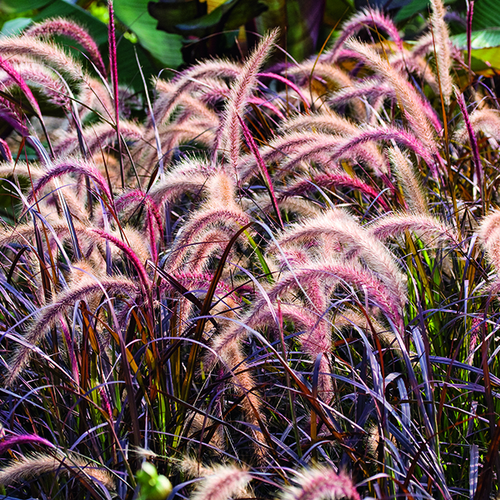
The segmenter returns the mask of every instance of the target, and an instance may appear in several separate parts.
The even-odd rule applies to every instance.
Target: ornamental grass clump
[[[172,498],[260,498],[303,499],[335,498],[486,499],[495,494],[500,477],[498,462],[500,418],[498,345],[500,244],[498,180],[500,118],[486,80],[479,83],[450,41],[441,0],[432,0],[427,30],[415,44],[406,43],[389,17],[369,8],[346,21],[337,40],[315,59],[266,67],[277,41],[277,31],[267,34],[242,61],[207,60],[184,70],[168,81],[159,77],[146,84],[141,111],[119,83],[114,28],[110,25],[110,63],[106,63],[86,29],[60,18],[33,25],[20,35],[0,38],[0,116],[10,132],[0,140],[2,188],[6,194],[0,236],[0,483],[10,498],[133,498],[155,488],[157,476],[173,483]],[[60,34],[74,37],[86,59],[68,55],[52,38]],[[154,463],[151,485],[141,473],[145,459]],[[373,27],[370,44],[357,37]]]

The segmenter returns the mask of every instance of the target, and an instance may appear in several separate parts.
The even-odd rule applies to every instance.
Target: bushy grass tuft
[[[109,75],[94,42],[83,29],[59,18],[30,28],[22,35],[0,39],[0,116],[10,131],[0,142],[2,186],[9,200],[3,207],[0,234],[0,492],[15,498],[149,498],[147,492],[172,490],[171,498],[272,498],[314,500],[321,498],[486,499],[495,493],[499,479],[500,409],[498,345],[500,244],[498,181],[500,117],[490,90],[471,73],[461,54],[451,46],[441,0],[432,0],[428,30],[414,44],[403,42],[389,17],[367,9],[346,22],[338,39],[314,60],[265,68],[278,33],[266,35],[244,61],[209,60],[185,70],[169,81],[146,82],[145,94],[137,98],[118,86],[114,32],[111,22]],[[87,70],[51,41],[56,34],[73,34],[92,63]],[[155,463],[154,475],[136,475],[145,460]],[[353,38],[369,27],[372,43]]]

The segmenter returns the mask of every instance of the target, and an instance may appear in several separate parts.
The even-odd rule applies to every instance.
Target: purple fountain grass
[[[114,110],[114,128],[116,135],[116,141],[118,145],[118,151],[120,168],[121,186],[123,190],[125,187],[125,182],[122,152],[122,140],[119,111],[120,111],[119,88],[118,77],[117,54],[115,27],[115,21],[113,0],[108,0],[108,11],[109,15],[108,36],[109,58],[109,66],[113,90]]]
[[[182,108],[176,112],[175,122],[179,123],[193,116],[204,118],[210,121],[219,122],[219,117],[217,113],[200,100],[208,89],[202,88],[201,95],[191,94],[184,92],[178,97],[177,107]],[[168,95],[176,90],[176,86],[174,83],[165,81],[157,78],[153,83],[159,95],[155,104],[159,105],[164,95]],[[158,124],[170,122],[169,117],[164,115],[157,109],[155,116],[158,120]],[[225,90],[229,93],[229,87],[225,86]]]
[[[280,166],[280,170],[275,175],[283,176],[295,171],[302,162],[315,162],[322,165],[326,169],[338,168],[338,160],[347,159],[362,160],[370,167],[377,176],[381,176],[387,173],[387,163],[376,147],[368,142],[379,140],[384,137],[383,131],[377,136],[376,131],[386,129],[374,129],[370,137],[370,132],[357,129],[357,135],[346,138],[341,135],[325,134],[320,132],[310,133],[303,132],[304,138],[304,143],[288,154],[288,158]]]
[[[206,189],[207,175],[193,173],[191,175],[183,173],[182,169],[177,169],[166,174],[165,178],[153,187],[149,193],[158,206],[162,206],[166,202],[174,202],[186,193],[193,193],[200,196]]]
[[[317,135],[313,133],[306,134],[302,131],[297,133],[292,133],[284,137],[279,136],[271,142],[269,146],[261,148],[260,154],[263,161],[268,164],[279,160],[291,153],[299,146],[309,143],[315,143],[317,139]],[[247,155],[241,159],[238,171],[241,182],[247,182],[253,175],[257,175],[258,167],[257,161],[253,155]]]
[[[430,18],[430,22],[436,57],[436,62],[439,85],[446,105],[449,106],[451,97],[453,90],[453,86],[452,79],[450,75],[450,71],[452,66],[450,52],[450,43],[448,28],[444,19],[446,11],[442,0],[431,0],[432,13]]]
[[[159,208],[150,195],[139,189],[134,189],[134,190],[126,192],[115,200],[115,209],[118,211],[122,211],[126,208],[126,212],[130,214],[133,209],[129,204],[130,201],[135,202],[139,205],[144,205],[149,213],[150,212],[155,221],[158,230],[161,236],[163,236],[163,223]]]
[[[8,162],[12,162],[13,160],[12,154],[10,150],[9,146],[5,140],[4,139],[0,139],[0,155],[4,160]],[[3,165],[0,164],[0,177],[3,177],[2,172]]]
[[[414,53],[413,51],[403,50],[403,52],[392,55],[389,60],[392,65],[402,73],[414,73],[421,80],[429,85],[436,95],[439,95],[439,83],[435,74],[430,67],[428,61],[423,57]],[[430,107],[431,111],[435,114],[434,108]]]
[[[319,500],[326,499],[335,500],[343,498],[348,498],[354,500],[362,500],[353,484],[351,479],[343,472],[338,473],[330,468],[316,466],[315,468],[302,471],[298,473],[295,479],[297,486],[289,486],[284,489],[280,499],[283,500]]]
[[[215,139],[215,133],[218,123],[208,122],[203,119],[192,118],[182,123],[175,123],[163,125],[158,128],[159,136],[163,153],[162,158],[167,167],[177,147],[186,142],[194,142],[206,146],[207,148],[212,147]],[[148,148],[145,155],[138,160],[140,164],[146,171],[151,172],[158,160],[158,151],[154,148]]]
[[[80,118],[82,120],[93,112],[104,117],[104,119],[111,120],[113,119],[113,111],[114,105],[108,88],[104,85],[102,81],[86,76],[80,91],[78,102],[81,103],[80,110]]]
[[[257,85],[257,76],[260,69],[269,55],[272,47],[276,40],[278,32],[273,30],[269,35],[265,36],[258,46],[247,60],[241,72],[232,85],[230,95],[229,95],[214,149],[214,155],[221,151],[227,156],[230,171],[234,172],[236,178],[238,178],[237,167],[239,161],[241,146],[241,130],[240,119],[243,119],[246,106],[248,105],[248,100]]]
[[[393,257],[384,245],[358,224],[355,219],[342,210],[336,209],[327,212],[323,215],[304,223],[288,229],[277,240],[276,245],[285,248],[290,245],[300,245],[308,241],[314,241],[320,238],[324,239],[325,243],[324,251],[330,248],[336,248],[338,252],[346,255],[353,254],[363,259],[366,264],[384,283],[388,290],[404,304],[406,295],[406,286],[401,273]],[[331,257],[325,254],[325,258]]]
[[[328,96],[328,103],[331,105],[344,104],[353,99],[365,98],[371,101],[376,100],[382,97],[388,97],[392,98],[396,96],[394,88],[389,84],[383,81],[379,80],[366,79],[356,83],[351,86],[339,89]]]
[[[493,264],[498,273],[500,270],[500,210],[496,210],[486,216],[481,223],[478,233],[479,239],[486,251],[490,260]]]
[[[311,107],[307,99],[303,93],[300,88],[287,78],[284,77],[278,74],[274,73],[264,72],[266,73],[259,73],[257,76],[261,78],[269,78],[274,79],[283,83],[289,87],[296,92],[300,99],[303,103],[305,108],[308,109]]]
[[[0,54],[0,68],[8,74],[12,79],[19,87],[25,96],[35,112],[42,121],[42,114],[37,101],[34,96],[31,90],[26,83],[19,73],[13,68],[9,61],[5,60]]]
[[[500,141],[500,112],[497,110],[486,108],[474,110],[469,116],[470,126],[475,134],[482,133],[493,138],[497,141]],[[471,137],[466,126],[457,129],[454,138],[458,143],[462,143]]]
[[[368,26],[374,26],[377,30],[375,37],[380,37],[378,30],[380,28],[391,36],[397,46],[398,50],[402,50],[403,46],[403,42],[396,27],[391,19],[387,17],[380,11],[372,9],[366,9],[351,17],[342,27],[341,33],[332,47],[322,55],[321,59],[329,63],[334,62],[337,58],[339,50],[348,39],[353,36],[362,29]]]
[[[181,265],[188,252],[192,250],[193,243],[197,241],[203,241],[203,237],[206,231],[216,226],[222,231],[225,231],[229,238],[234,234],[235,230],[248,224],[250,221],[249,217],[240,210],[235,210],[220,208],[201,210],[195,213],[187,223],[182,227],[182,231],[177,236],[173,244],[171,251],[172,256],[169,265],[174,269]]]
[[[204,467],[201,471],[205,477],[203,481],[197,484],[196,489],[191,497],[191,500],[226,500],[248,496],[248,492],[246,492],[246,487],[252,478],[247,470],[235,465],[221,465],[210,469]]]
[[[13,243],[28,244],[36,239],[36,230],[34,227],[33,223],[18,224],[15,228],[8,227],[4,230],[0,230],[0,247],[9,245]],[[50,222],[50,230],[49,237],[54,234],[63,239],[70,237],[67,221],[63,219],[57,219]],[[86,226],[76,221],[74,221],[75,230],[80,234],[86,231]]]
[[[33,479],[43,474],[52,473],[50,474],[67,473],[79,477],[88,482],[97,481],[109,491],[115,491],[115,484],[113,479],[105,469],[96,467],[83,460],[75,455],[64,455],[60,453],[53,455],[34,453],[9,462],[0,471],[0,485],[7,486],[17,482]]]
[[[25,36],[40,37],[44,38],[56,35],[63,35],[74,40],[82,46],[88,53],[90,58],[102,75],[106,78],[106,70],[97,45],[87,31],[74,22],[63,18],[55,18],[30,26],[24,33]]]
[[[29,37],[2,37],[0,40],[0,53],[4,56],[27,56],[46,64],[50,67],[53,67],[59,71],[70,76],[72,80],[77,82],[85,79],[83,71],[80,65],[76,60],[52,43],[43,42]]]
[[[252,154],[254,155],[264,180],[274,207],[277,218],[282,229],[285,227],[278,207],[274,189],[273,182],[266,165],[261,156],[252,134],[243,120],[238,116],[245,140]]]
[[[32,202],[35,196],[51,181],[61,176],[72,173],[84,175],[93,180],[97,186],[106,196],[109,201],[113,199],[107,182],[97,168],[93,165],[82,160],[76,159],[69,159],[60,163],[56,164],[46,171],[45,175],[40,178],[34,185],[32,190],[28,196],[28,202]]]
[[[112,243],[126,255],[137,271],[142,286],[142,290],[146,297],[150,297],[151,281],[142,262],[138,257],[136,251],[132,250],[128,245],[115,236],[99,229],[91,229],[89,230],[102,238]]]
[[[0,455],[4,454],[7,450],[11,450],[13,447],[23,444],[28,444],[33,445],[33,444],[46,446],[50,448],[55,448],[55,445],[46,439],[34,434],[24,434],[7,437],[0,441]]]
[[[200,237],[201,241],[191,245],[189,251],[184,253],[182,258],[184,267],[189,269],[194,273],[198,273],[203,272],[207,264],[214,255],[221,254],[226,245],[228,244],[231,238],[231,231],[225,231],[216,227],[204,231]]]
[[[432,235],[431,242],[435,242],[436,238],[449,241],[458,246],[461,240],[452,227],[437,218],[424,213],[398,213],[384,216],[368,226],[373,235],[382,240],[399,236],[407,231],[412,231],[417,233],[423,240],[428,240],[427,235]]]
[[[375,303],[392,322],[399,331],[403,332],[403,322],[401,314],[403,304],[405,299],[400,296],[396,296],[393,291],[373,273],[352,262],[330,260],[324,262],[320,261],[297,270],[284,278],[269,291],[269,300],[274,300],[279,296],[297,287],[299,282],[307,289],[307,284],[313,281],[322,280],[326,282],[338,283],[343,282],[365,291],[367,297]]]
[[[70,101],[67,95],[67,91],[63,84],[56,78],[53,72],[44,67],[39,64],[27,63],[14,64],[16,70],[21,78],[27,83],[26,81],[34,83],[39,91],[46,94],[52,104],[68,109]],[[6,88],[14,84],[18,84],[17,80],[8,75],[8,78],[0,78],[1,85]]]
[[[485,211],[484,172],[477,141],[469,116],[463,95],[455,86],[455,96],[461,112],[464,118],[465,126],[469,137],[475,169],[475,183],[479,188],[483,205],[483,214]]]
[[[8,163],[0,162],[0,178],[4,178],[11,175],[24,177],[28,179],[32,178],[36,180],[45,175],[46,170],[41,168],[35,164],[25,162],[19,159],[15,164],[13,163]]]
[[[110,295],[124,295],[135,296],[138,292],[137,287],[131,280],[124,278],[100,278],[98,281],[85,281],[70,289],[58,295],[53,303],[40,310],[34,321],[25,333],[23,337],[23,342],[13,353],[9,363],[9,371],[6,375],[4,380],[5,386],[12,386],[29,362],[33,352],[32,346],[39,344],[51,327],[55,325],[61,315],[69,308],[74,307],[77,302],[81,300],[85,300],[93,294],[105,292]]]
[[[173,276],[179,283],[189,290],[208,290],[212,281],[213,281],[214,275],[208,272],[191,272],[187,271],[183,272],[176,271]],[[232,296],[235,302],[240,302],[240,300],[235,294],[232,288],[221,280],[218,280],[216,287],[216,296],[224,297],[225,296]],[[170,289],[174,290],[174,287],[170,283],[165,283],[166,289]]]
[[[306,61],[288,69],[287,73],[292,76],[302,76],[302,78],[313,78],[323,83],[327,83],[329,88],[333,85],[335,89],[347,87],[348,88],[352,86],[353,82],[350,76],[339,68],[333,65],[324,63],[320,61]]]
[[[423,99],[405,78],[385,60],[373,49],[366,44],[351,39],[346,42],[346,46],[350,49],[358,53],[364,63],[368,65],[375,72],[388,80],[395,90],[401,110],[405,115],[409,123],[415,134],[431,153],[434,153],[437,149],[432,128],[424,111],[425,107]]]
[[[390,126],[383,127],[372,127],[359,130],[357,135],[351,138],[346,139],[336,145],[332,157],[333,161],[342,158],[357,146],[370,141],[389,141],[393,140],[398,144],[411,150],[425,161],[429,167],[433,175],[437,176],[437,166],[433,156],[435,150],[431,150],[414,135],[406,130]]]
[[[145,223],[146,229],[149,239],[151,250],[152,260],[157,263],[158,256],[156,236],[156,232],[158,232],[160,238],[163,238],[163,223],[159,208],[149,194],[145,193],[139,189],[135,189],[124,194],[115,201],[115,210],[120,211],[127,207],[127,211],[131,216],[132,209],[137,210],[141,205],[145,207],[146,213],[145,217],[146,221]],[[130,202],[136,202],[137,207],[130,206]]]
[[[80,376],[78,362],[75,354],[75,350],[73,344],[73,339],[67,327],[64,319],[60,316],[60,326],[63,333],[64,339],[68,353],[68,357],[70,362],[72,375],[76,385],[79,386],[80,384]]]
[[[5,122],[15,130],[23,137],[29,137],[30,133],[29,129],[26,125],[26,120],[21,114],[19,109],[16,109],[16,106],[7,99],[0,97],[0,116],[4,122]]]
[[[280,130],[281,134],[303,131],[307,131],[311,130],[319,132],[345,136],[349,136],[355,134],[358,129],[357,125],[350,120],[337,114],[329,109],[325,109],[320,112],[308,115],[299,113],[284,121],[280,126]]]
[[[315,172],[311,172],[310,177],[304,178],[299,178],[285,189],[279,191],[278,199],[280,203],[285,198],[292,196],[301,196],[317,189],[317,187],[332,189],[339,188],[345,188],[357,190],[362,193],[375,199],[384,209],[389,210],[389,206],[385,200],[379,196],[380,192],[367,184],[360,179],[347,174],[341,171],[334,171],[326,174]]]
[[[205,87],[206,85],[203,81],[205,78],[236,79],[241,72],[241,68],[238,64],[222,60],[213,60],[211,61],[206,61],[184,71],[172,81],[174,88],[169,93],[161,94],[155,103],[153,112],[157,123],[168,121],[169,117],[182,95],[193,87]],[[150,120],[146,126],[151,127]]]
[[[217,358],[212,361],[221,363],[224,367],[231,375],[231,380],[235,390],[238,395],[243,397],[241,404],[247,422],[253,427],[252,432],[255,438],[254,449],[258,461],[263,462],[266,453],[262,443],[266,442],[260,429],[261,423],[265,423],[266,419],[262,409],[262,398],[256,388],[256,384],[249,367],[241,350],[240,342],[236,339],[231,342],[220,343],[220,335],[211,341],[211,350],[216,352]],[[207,367],[213,366],[210,357],[206,358],[207,363]],[[219,315],[219,319],[224,318]]]
[[[102,123],[86,127],[82,132],[83,140],[86,145],[88,153],[91,155],[109,145],[114,145],[116,142],[116,131],[114,127],[106,123]],[[80,145],[77,135],[72,133],[57,144],[55,148],[55,152],[57,156],[66,156],[79,151]],[[127,140],[136,141],[140,141],[144,134],[143,128],[137,124],[133,122],[121,120],[120,132],[122,137]]]
[[[404,195],[404,201],[409,209],[417,213],[424,214],[428,213],[428,203],[420,181],[417,177],[417,174],[406,156],[402,153],[400,149],[396,147],[392,147],[388,149],[388,156],[399,184],[402,188]]]

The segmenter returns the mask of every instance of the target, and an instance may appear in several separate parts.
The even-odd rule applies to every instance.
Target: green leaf
[[[14,14],[32,10],[39,9],[51,3],[51,0],[2,0],[0,6],[0,10],[7,14]]]
[[[395,23],[408,19],[417,13],[422,11],[427,8],[430,4],[430,0],[414,0],[409,4],[404,6],[399,10],[394,18]]]
[[[77,22],[87,29],[100,48],[104,62],[106,63],[108,59],[108,26],[77,5],[73,5],[63,0],[51,0],[53,1],[33,18],[34,21],[39,22],[52,17],[62,16]],[[121,83],[131,85],[136,91],[143,92],[143,83],[137,65],[135,54],[136,49],[146,79],[157,73],[157,69],[146,52],[137,44],[133,44],[118,33],[117,34],[117,55],[119,79]],[[82,61],[86,61],[81,55],[78,50],[74,49],[75,42],[71,41],[64,43],[64,38],[63,44],[67,50]]]
[[[258,16],[267,9],[266,5],[258,0],[228,0],[216,8],[209,14],[201,15],[199,11],[200,6],[197,1],[187,1],[163,2],[157,3],[149,2],[149,10],[158,21],[158,28],[166,31],[179,33],[185,36],[205,37],[213,33],[237,29],[252,19]]]
[[[4,24],[0,33],[5,36],[16,35],[26,28],[26,27],[34,21],[31,18],[19,17],[6,22]]]
[[[202,10],[200,10],[200,6],[197,0],[188,0],[186,1],[148,2],[148,11],[157,23],[156,30],[162,30],[171,33],[175,31],[175,25],[187,23],[206,13],[206,4],[201,4]]]
[[[182,56],[181,52],[182,44],[182,39],[179,35],[167,33],[157,30],[157,21],[148,12],[148,0],[115,0],[113,4],[117,18],[132,31],[135,33],[141,45],[147,50],[164,65],[175,68],[182,63]]]
[[[473,26],[473,30],[479,30],[490,27],[500,27],[500,12],[498,0],[476,0],[474,5]]]
[[[326,0],[317,0],[313,2],[305,2],[297,0],[262,0],[268,7],[268,11],[263,14],[256,20],[257,28],[260,33],[264,33],[277,26],[280,26],[282,30],[281,42],[286,50],[296,59],[300,60],[312,54],[316,49],[315,45],[318,38],[321,25],[326,4]],[[345,11],[350,9],[348,2],[340,15],[341,17]],[[339,5],[343,6],[343,2],[338,1]]]
[[[491,75],[496,72],[500,71],[500,27],[486,30],[473,31],[471,34],[471,60],[472,70],[479,73],[487,75]],[[460,49],[467,50],[467,38],[465,33],[451,37],[452,42]]]
[[[482,49],[487,48],[500,47],[500,27],[495,28],[491,28],[487,30],[473,31],[471,34],[471,49]],[[467,49],[467,36],[465,32],[451,37],[452,42],[459,48],[465,50]]]

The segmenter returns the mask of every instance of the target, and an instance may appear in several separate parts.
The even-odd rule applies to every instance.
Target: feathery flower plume
[[[398,50],[402,50],[403,46],[403,42],[396,27],[391,19],[386,16],[380,11],[372,9],[366,9],[357,13],[344,23],[340,32],[341,34],[332,47],[323,55],[321,59],[328,63],[332,63],[337,60],[338,53],[344,42],[354,35],[362,29],[368,26],[373,26],[378,29],[380,28],[389,34],[396,44]]]
[[[81,66],[78,62],[54,44],[34,39],[30,37],[2,37],[0,40],[0,53],[6,56],[10,56],[25,55],[45,63],[50,67],[53,67],[63,74],[70,76],[73,80],[77,81],[86,80]]]
[[[144,291],[148,297],[150,295],[149,293],[151,285],[150,279],[148,275],[144,266],[138,257],[136,252],[133,250],[126,244],[117,237],[102,230],[98,229],[90,229],[90,231],[96,234],[102,238],[109,241],[122,251],[123,251],[128,258],[135,267],[140,279]]]
[[[80,300],[86,299],[96,293],[103,293],[103,289],[108,294],[125,294],[133,296],[137,294],[137,286],[131,281],[124,278],[102,278],[98,281],[86,281],[60,294],[56,297],[55,302],[40,310],[37,316],[23,337],[23,343],[15,350],[9,363],[9,371],[5,378],[5,385],[11,386],[29,362],[33,352],[32,346],[39,344],[41,340],[49,329],[56,324],[60,315],[64,313],[68,308],[74,307],[75,303]]]
[[[23,79],[7,60],[0,56],[0,68],[8,74],[15,82],[19,87],[26,97],[28,101],[40,119],[42,119],[42,114],[38,104],[31,90]]]
[[[92,61],[100,72],[105,78],[106,74],[106,70],[98,48],[96,44],[88,32],[76,23],[67,19],[59,18],[53,18],[31,26],[24,33],[25,36],[40,37],[44,38],[56,35],[63,35],[72,39],[81,45],[88,53]]]
[[[92,154],[108,145],[114,145],[116,141],[116,131],[114,127],[107,123],[102,123],[86,127],[83,131],[82,136],[87,148],[88,154]],[[140,126],[133,122],[121,120],[120,127],[120,131],[121,135],[125,140],[138,141],[144,136],[144,130]],[[75,134],[71,134],[56,145],[55,150],[56,156],[66,156],[79,150],[80,145],[78,139]]]
[[[436,218],[425,213],[414,214],[410,213],[398,213],[384,216],[369,226],[369,229],[378,239],[385,240],[389,238],[397,237],[406,231],[413,231],[423,238],[429,233],[440,239],[446,239],[458,246],[460,240],[451,227]]]
[[[394,88],[389,84],[378,79],[374,80],[371,79],[358,82],[352,86],[342,88],[331,94],[328,98],[328,103],[332,105],[343,104],[353,99],[365,98],[371,101],[386,97],[395,97],[396,95]]]
[[[236,173],[241,147],[241,127],[239,119],[243,119],[245,109],[248,103],[249,98],[256,85],[257,75],[266,58],[269,54],[272,46],[277,38],[278,32],[275,30],[263,38],[263,39],[246,62],[241,72],[233,84],[231,90],[218,134],[219,139],[216,145],[214,153],[220,150],[227,153],[230,166]]]
[[[102,468],[96,467],[73,454],[66,456],[60,453],[54,456],[40,453],[35,453],[17,459],[10,462],[0,470],[0,485],[7,486],[20,481],[32,479],[47,473],[64,473],[82,477],[87,481],[97,481],[110,491],[115,490],[115,484],[109,473]]]
[[[397,70],[393,68],[389,61],[385,60],[373,49],[366,44],[350,39],[345,43],[349,49],[358,53],[364,63],[368,65],[371,69],[388,80],[395,90],[401,110],[405,115],[409,123],[415,134],[429,150],[431,154],[435,152],[437,148],[434,138],[434,133],[430,125],[426,114],[422,111],[425,107],[422,98],[402,75]]]
[[[162,156],[164,164],[170,163],[172,157],[179,145],[183,143],[192,143],[201,144],[207,147],[211,147],[215,138],[215,131],[219,123],[208,122],[203,119],[192,118],[180,123],[176,122],[158,127],[159,138],[162,150],[164,152]],[[154,148],[148,148],[145,155],[139,160],[141,165],[147,172],[151,172],[158,161],[158,151]],[[148,140],[147,136],[144,140]]]
[[[500,272],[500,210],[497,209],[484,218],[479,229],[479,239],[486,251],[490,260],[493,264],[498,272]]]
[[[205,466],[188,457],[184,457],[179,464],[180,469],[192,477],[204,477],[203,481],[198,483],[190,500],[228,500],[231,498],[239,498],[243,496],[248,496],[246,489],[247,484],[252,480],[251,476],[247,470],[235,465],[231,465]]]
[[[436,163],[432,156],[433,150],[429,151],[425,144],[420,141],[416,136],[406,130],[388,126],[384,127],[360,129],[357,135],[351,138],[344,140],[335,147],[332,159],[337,160],[343,157],[352,149],[361,144],[371,141],[389,141],[393,140],[397,143],[411,150],[423,159],[432,171],[435,176],[436,172]]]
[[[479,109],[472,112],[469,117],[472,129],[476,134],[480,132],[495,139],[496,141],[500,141],[500,112],[496,110],[486,108],[484,109]],[[455,136],[455,140],[460,143],[465,142],[470,136],[466,127],[464,126],[457,130]]]
[[[247,215],[240,210],[216,208],[215,209],[201,210],[194,214],[188,222],[182,227],[175,240],[172,249],[172,259],[169,263],[171,267],[175,269],[186,257],[187,252],[193,250],[193,243],[198,240],[202,240],[203,236],[207,230],[217,227],[222,231],[225,231],[230,238],[234,234],[235,230],[248,224],[250,220]]]
[[[194,115],[200,118],[204,118],[209,121],[218,122],[219,118],[216,112],[208,107],[204,102],[199,100],[205,92],[201,95],[195,94],[192,95],[187,92],[183,92],[178,98],[177,105],[181,108],[175,121],[178,123],[183,121]],[[175,83],[170,82],[160,79],[155,79],[153,83],[159,95],[155,104],[155,116],[158,120],[157,125],[168,121],[168,117],[165,117],[161,110],[156,108],[160,105],[163,98],[163,94],[168,95],[175,91],[176,87]],[[229,92],[229,87],[225,86],[226,91]],[[207,90],[203,87],[203,91]]]
[[[428,212],[428,204],[425,194],[422,189],[422,186],[417,177],[417,175],[409,160],[401,151],[398,147],[392,147],[388,149],[388,156],[399,183],[402,188],[404,195],[404,200],[409,208],[414,212],[424,214]]]
[[[443,2],[440,0],[431,0],[432,13],[430,18],[430,22],[432,30],[432,34],[435,46],[437,71],[439,78],[439,82],[444,101],[448,107],[450,103],[450,98],[453,91],[453,83],[450,75],[451,63],[449,34],[447,25],[444,19],[446,12]]]
[[[168,121],[170,115],[183,93],[193,87],[210,86],[204,83],[204,79],[211,78],[228,78],[233,79],[237,78],[241,71],[241,67],[238,64],[222,60],[212,60],[198,64],[182,72],[172,83],[176,85],[169,93],[162,93],[155,103],[153,112],[157,123]],[[150,119],[147,123],[147,127],[151,126]]]
[[[354,189],[377,200],[377,201],[384,209],[388,210],[389,206],[383,198],[379,196],[380,192],[370,186],[358,178],[349,175],[341,171],[330,171],[331,173],[324,174],[320,173],[312,172],[310,178],[299,178],[293,183],[279,193],[278,199],[281,205],[282,200],[291,196],[298,196],[303,195],[320,187],[329,189],[342,188],[347,188]]]
[[[67,91],[65,87],[52,71],[37,63],[28,63],[24,62],[22,63],[14,64],[15,69],[23,80],[30,83],[35,84],[37,89],[48,97],[49,101],[53,104],[67,109],[70,102],[67,96]],[[0,79],[1,84],[6,88],[13,84],[17,85],[17,82],[13,77]]]
[[[284,488],[282,495],[280,496],[281,500],[335,500],[344,498],[348,498],[354,500],[362,500],[351,480],[344,472],[337,473],[333,470],[324,466],[316,466],[314,469],[304,470],[299,473],[295,479],[297,486],[291,486]]]
[[[295,91],[303,103],[306,109],[311,108],[307,99],[300,89],[300,88],[287,78],[275,73],[267,73],[260,73],[256,76],[263,78],[270,78],[275,79],[285,84]]]
[[[69,159],[53,166],[37,181],[28,197],[28,202],[32,201],[37,193],[42,189],[50,182],[54,179],[63,175],[71,173],[81,174],[87,176],[93,180],[110,201],[112,198],[108,184],[100,172],[91,164],[81,160],[76,160]]]
[[[396,264],[394,259],[385,246],[357,223],[354,218],[342,210],[336,209],[327,212],[323,215],[287,230],[277,241],[277,245],[285,248],[291,244],[295,245],[301,242],[323,238],[330,248],[337,248],[345,254],[353,254],[359,256],[378,277],[398,300],[404,303],[406,294],[406,287],[401,273]]]

